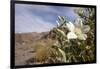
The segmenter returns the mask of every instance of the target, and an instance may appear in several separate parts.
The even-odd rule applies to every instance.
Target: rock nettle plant
[[[64,17],[60,16],[58,16],[58,20],[56,21],[57,23],[57,27],[54,29],[56,29],[55,32],[56,30],[56,35],[59,36],[53,46],[57,47],[58,50],[62,55],[61,59],[60,57],[60,62],[70,63],[73,62],[83,62],[90,61],[94,60],[94,53],[92,47],[93,45],[95,44],[91,43],[90,44],[90,45],[87,44],[87,41],[92,41],[93,39],[90,40],[90,37],[94,34],[90,35],[91,31],[91,27],[90,26],[92,25],[87,24],[89,23],[84,24],[85,20],[84,22],[82,18],[75,19],[77,20],[73,23],[69,21],[67,21]],[[92,46],[91,44],[92,44],[93,44]]]

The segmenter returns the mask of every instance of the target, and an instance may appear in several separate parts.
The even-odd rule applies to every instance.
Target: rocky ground
[[[43,53],[45,52],[46,52],[46,47],[52,45],[54,41],[53,41],[49,39],[48,41],[48,35],[45,34],[49,34],[47,32],[45,33],[46,32],[38,33],[34,32],[36,33],[26,33],[28,34],[24,33],[20,33],[22,34],[16,33],[15,36],[15,65],[25,65],[36,64],[40,64],[40,61],[39,63],[34,61],[34,56],[35,58],[36,53],[36,49],[38,49],[39,52],[40,51],[40,55],[41,54],[45,55],[43,54],[47,54],[47,53]],[[43,60],[41,58],[44,58],[44,60],[46,56],[44,57],[45,56],[40,56],[38,52],[37,53],[38,53],[37,57],[38,56],[37,58],[41,60]],[[42,53],[41,51],[41,49],[39,50],[40,49],[38,48],[42,48],[42,50],[43,50],[45,51]],[[43,48],[44,47],[41,46],[47,46]],[[51,37],[50,35],[49,37]],[[38,58],[39,56],[40,58]]]

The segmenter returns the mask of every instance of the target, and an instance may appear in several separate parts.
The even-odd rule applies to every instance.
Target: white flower
[[[67,38],[70,39],[76,39],[77,37],[77,35],[76,35],[74,30],[75,28],[74,24],[70,22],[68,23],[67,24],[67,28],[68,28],[70,32],[67,34]]]
[[[78,19],[74,22],[76,23],[70,23],[72,22],[67,23],[67,28],[68,28],[70,32],[67,34],[67,38],[70,39],[77,39],[75,38],[82,40],[86,40],[87,36],[86,34],[90,29],[91,28],[87,25],[83,25],[82,20],[80,19]]]

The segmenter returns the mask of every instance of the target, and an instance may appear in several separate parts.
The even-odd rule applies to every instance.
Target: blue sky
[[[48,31],[54,27],[56,26],[56,21],[58,16],[62,16],[66,17],[69,21],[74,21],[78,16],[79,15],[75,14],[74,9],[73,7],[68,7],[54,6],[37,5],[22,4],[16,4],[15,7],[15,32],[18,33],[22,33],[33,32],[37,32],[41,33],[39,32],[44,32]]]

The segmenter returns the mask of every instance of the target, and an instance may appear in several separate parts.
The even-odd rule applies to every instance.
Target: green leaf
[[[65,18],[61,16],[58,16],[58,23],[62,24],[63,23],[65,22]]]
[[[67,62],[66,59],[66,55],[64,51],[62,49],[58,48],[59,52],[61,53],[63,58],[62,59],[63,62]]]
[[[66,34],[61,30],[57,28],[56,31],[57,29],[57,31],[61,36],[66,37]]]

